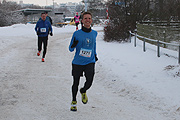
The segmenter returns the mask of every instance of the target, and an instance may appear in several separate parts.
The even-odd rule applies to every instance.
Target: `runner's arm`
[[[74,51],[75,47],[72,48],[72,47],[74,40],[75,36],[74,33],[71,39],[71,41],[69,47],[69,51],[72,52]]]

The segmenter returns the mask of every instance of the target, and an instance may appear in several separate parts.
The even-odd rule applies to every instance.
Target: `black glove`
[[[37,32],[37,35],[40,35],[40,32]]]
[[[95,61],[98,61],[97,55],[95,55]]]
[[[51,31],[50,36],[53,36],[53,33]]]
[[[71,47],[72,48],[76,47],[76,45],[77,45],[79,41],[75,39],[75,36],[74,39],[73,43]]]

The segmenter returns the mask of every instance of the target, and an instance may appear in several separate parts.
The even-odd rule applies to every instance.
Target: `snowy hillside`
[[[0,120],[82,120],[164,120],[180,120],[180,67],[177,58],[178,52],[165,49],[161,49],[161,57],[158,58],[156,54],[156,47],[149,44],[146,45],[146,52],[143,52],[142,47],[142,42],[138,40],[137,43],[137,47],[133,47],[133,36],[131,43],[115,43],[117,42],[108,43],[103,41],[103,27],[99,26],[95,26],[92,28],[98,31],[97,44],[97,52],[99,60],[96,64],[96,72],[93,84],[91,88],[87,93],[89,100],[87,105],[81,104],[81,97],[78,92],[77,107],[78,111],[74,112],[70,111],[72,78],[71,73],[71,63],[74,53],[70,53],[68,50],[68,46],[72,35],[75,29],[75,26],[68,26],[64,28],[53,28],[54,32],[54,36],[49,36],[48,50],[46,57],[46,62],[42,63],[41,61],[41,57],[36,56],[37,48],[37,37],[34,30],[35,25],[29,24],[19,24],[0,28],[0,112]],[[81,78],[81,84],[79,88],[83,85],[85,78]],[[164,55],[165,53],[166,53],[172,56]]]

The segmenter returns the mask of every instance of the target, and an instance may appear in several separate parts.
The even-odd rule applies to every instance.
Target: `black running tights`
[[[80,78],[80,76],[78,77],[73,76],[73,82],[72,89],[72,93],[73,101],[76,101],[76,97],[77,95],[78,89]],[[85,90],[87,90],[91,87],[93,80],[94,75],[90,75],[92,76],[85,76],[86,78],[86,82],[84,84],[84,88],[83,86],[82,91],[83,93],[87,91]]]
[[[43,44],[43,54],[42,58],[45,58],[46,53],[47,49],[48,39],[48,37],[38,37],[38,51],[41,51],[42,49],[42,42]]]

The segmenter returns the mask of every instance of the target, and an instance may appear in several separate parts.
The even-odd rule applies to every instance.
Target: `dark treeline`
[[[1,15],[0,20],[0,27],[5,26],[7,26],[18,23],[22,23],[24,21],[24,17],[22,13],[18,12],[15,11],[22,9],[23,9],[25,8],[21,6],[15,2],[3,0],[4,1],[0,2],[0,17]],[[25,7],[29,8],[41,8],[40,6],[32,5],[30,5]]]
[[[109,13],[110,21],[107,27],[106,29],[105,27],[105,40],[108,41],[114,41],[112,40],[121,41],[127,41],[128,36],[128,32],[129,30],[133,31],[136,27],[136,22],[149,21],[164,21],[168,22],[173,21],[179,21],[180,19],[180,0],[108,0],[107,5],[109,9]]]

